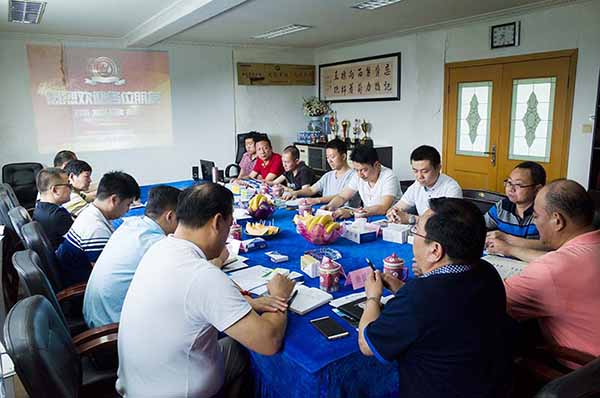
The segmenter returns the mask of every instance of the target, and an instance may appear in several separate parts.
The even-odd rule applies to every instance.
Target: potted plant
[[[308,98],[303,98],[303,105],[304,115],[311,119],[308,126],[308,131],[322,131],[322,120],[323,116],[329,113],[330,109],[329,103],[319,100],[317,96],[313,96]]]

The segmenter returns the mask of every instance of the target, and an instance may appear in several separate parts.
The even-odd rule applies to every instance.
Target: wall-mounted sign
[[[250,63],[237,63],[237,69],[238,85],[315,85],[315,65],[275,64]]]

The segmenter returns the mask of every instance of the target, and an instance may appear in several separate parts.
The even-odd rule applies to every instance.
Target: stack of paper
[[[523,269],[527,266],[527,263],[522,261],[505,257],[494,255],[488,255],[481,258],[494,266],[499,274],[503,280],[509,278],[514,275],[521,273]]]
[[[278,273],[286,276],[291,279],[303,278],[301,274],[297,272],[290,272],[290,270],[282,268],[277,268],[273,269],[265,267],[261,265],[257,265],[252,267],[240,270],[231,274],[230,275],[233,281],[243,290],[251,291],[256,294],[263,294],[266,290],[266,284]],[[258,288],[264,288],[262,289],[256,289]]]
[[[227,244],[226,247],[229,252],[229,257],[224,263],[224,267],[221,269],[225,272],[230,272],[249,267],[245,262],[248,258],[238,255],[240,249],[241,241],[233,239],[230,239]]]

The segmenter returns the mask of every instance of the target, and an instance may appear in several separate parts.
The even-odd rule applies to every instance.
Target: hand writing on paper
[[[267,288],[270,296],[275,297],[281,297],[285,298],[290,297],[295,285],[295,281],[291,280],[285,276],[278,273],[268,282]]]
[[[353,215],[351,210],[343,208],[342,208],[334,211],[332,215],[334,219],[346,219],[352,217],[352,215]]]
[[[288,308],[287,302],[287,298],[276,296],[269,296],[267,297],[261,297],[250,300],[250,304],[255,311],[259,313],[266,312],[271,312],[284,311]]]
[[[367,297],[374,297],[379,298],[382,296],[383,288],[383,281],[380,271],[374,271],[376,272],[371,271],[368,275],[365,281],[365,291]]]
[[[485,248],[488,254],[499,254],[509,256],[511,249],[511,245],[504,240],[496,238],[486,238],[486,244]]]
[[[386,288],[395,294],[403,285],[404,287],[404,282],[401,280],[388,273],[384,273],[382,274],[383,284],[385,288]]]

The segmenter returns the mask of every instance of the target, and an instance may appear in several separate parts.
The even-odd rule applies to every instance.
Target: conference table
[[[290,312],[283,347],[278,354],[269,357],[251,352],[251,362],[255,383],[255,396],[263,398],[306,397],[397,397],[399,382],[396,364],[383,364],[373,357],[366,357],[359,351],[357,332],[352,326],[333,312],[331,306],[324,305],[302,316]],[[310,278],[300,270],[300,258],[305,251],[321,247],[309,242],[297,233],[292,219],[296,211],[280,208],[272,216],[273,223],[280,228],[280,233],[267,240],[267,248],[243,254],[250,266],[259,265],[285,268],[302,273],[304,284],[311,287],[319,287],[319,278]],[[402,258],[409,269],[409,278],[413,278],[411,266],[413,254],[411,245],[387,242],[378,237],[376,241],[358,244],[341,237],[335,243],[326,246],[337,250],[343,255],[338,261],[347,273],[366,266],[365,257],[369,258],[379,270],[383,270],[383,259],[393,253]],[[310,324],[310,320],[328,315],[340,323],[350,333],[347,337],[330,341],[325,338]],[[271,250],[276,250],[290,257],[288,261],[275,264],[264,253]],[[352,286],[345,286],[342,278],[339,291],[332,294],[336,298],[359,292],[364,289],[352,290]],[[183,188],[200,183],[189,180],[165,184]],[[141,201],[145,204],[149,190],[156,185],[142,186]],[[142,215],[144,209],[133,209],[126,216]]]

